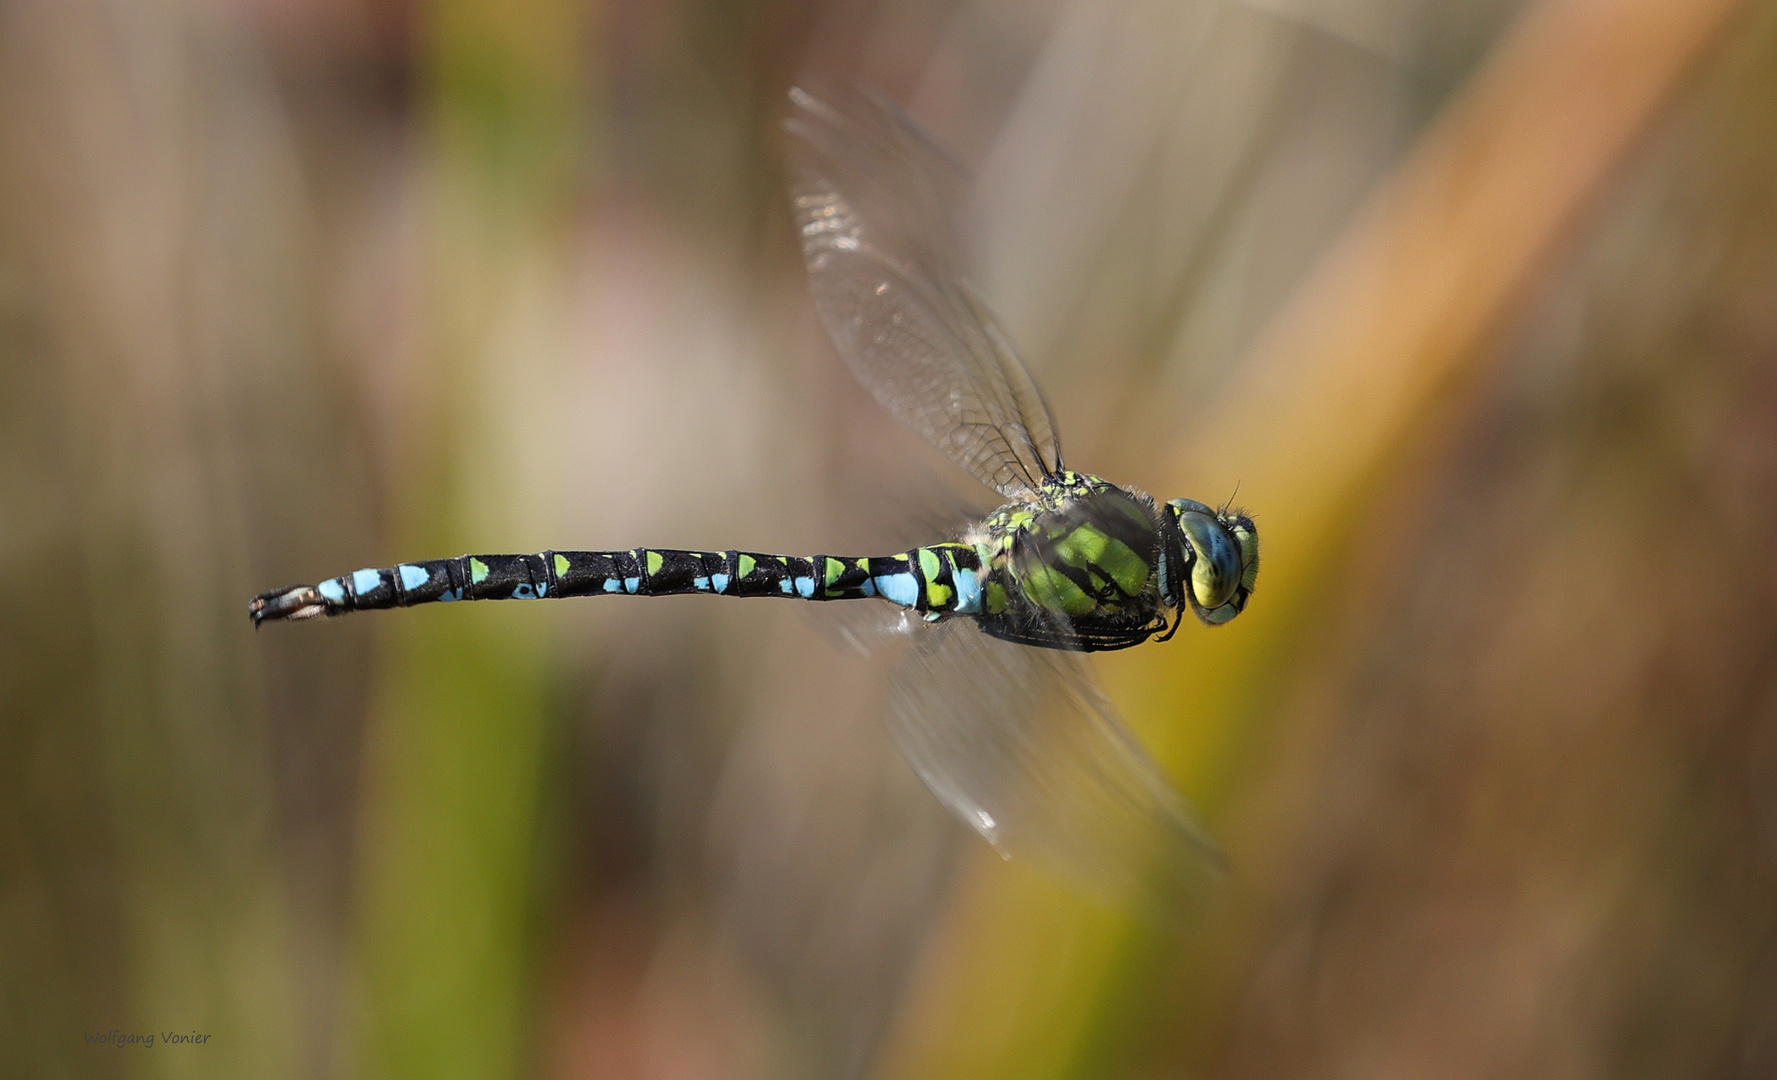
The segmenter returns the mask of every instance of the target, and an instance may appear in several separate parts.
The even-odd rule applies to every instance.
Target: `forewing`
[[[1223,877],[1221,857],[1176,790],[1120,722],[1093,683],[1083,655],[1022,646],[993,639],[962,619],[931,627],[895,678],[890,723],[894,740],[914,770],[941,801],[1006,856],[1044,862],[1093,893],[1140,900],[1146,908],[1171,912],[1203,895]]]
[[[792,191],[813,297],[829,334],[855,376],[890,412],[978,479],[1007,496],[1025,495],[1060,466],[1059,446],[1048,407],[993,317],[961,281],[947,208],[961,173],[898,107],[863,90],[837,90],[821,100],[800,89],[791,91]]]

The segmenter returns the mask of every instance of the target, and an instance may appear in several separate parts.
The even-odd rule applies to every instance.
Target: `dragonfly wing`
[[[1061,465],[1058,441],[1048,407],[993,316],[961,280],[945,193],[960,182],[960,172],[894,104],[859,89],[837,91],[823,101],[798,88],[790,93],[795,110],[786,123],[792,139],[793,199],[815,304],[838,350],[861,383],[899,419],[979,480],[1010,498],[1028,494]]]
[[[1119,720],[1093,682],[1082,654],[1060,650],[1032,648],[995,640],[962,619],[931,627],[895,680],[890,723],[896,744],[919,776],[942,802],[1007,857],[1043,862],[1091,892],[1121,898],[1138,897],[1165,911],[1176,911],[1182,902],[1200,898],[1223,877],[1221,856],[1183,799]]]

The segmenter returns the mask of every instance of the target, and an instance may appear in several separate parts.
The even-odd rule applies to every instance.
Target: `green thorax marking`
[[[1146,496],[1127,491],[1091,475],[1066,472],[1050,479],[1032,499],[1002,507],[983,522],[987,536],[979,546],[989,570],[984,603],[990,613],[1007,609],[1007,595],[1021,593],[1029,602],[1075,619],[1090,616],[1141,617],[1152,610],[1158,598],[1154,588],[1160,542],[1160,516]]]

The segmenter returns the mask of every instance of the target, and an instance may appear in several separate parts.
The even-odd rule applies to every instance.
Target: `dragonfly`
[[[262,593],[248,605],[253,624],[454,601],[697,594],[820,601],[871,600],[897,606],[915,644],[891,681],[890,733],[907,761],[941,803],[1007,857],[1036,857],[1094,891],[1171,896],[1219,875],[1220,856],[1188,806],[1095,687],[1085,654],[1170,639],[1189,616],[1213,628],[1242,613],[1255,587],[1260,555],[1256,525],[1245,512],[1182,498],[1161,503],[1143,492],[1065,467],[1051,410],[996,318],[965,280],[947,198],[960,170],[934,140],[891,100],[859,87],[815,93],[797,87],[790,95],[791,194],[815,307],[841,357],[879,404],[1006,502],[949,539],[887,556],[799,555],[665,548],[470,555],[377,568]]]

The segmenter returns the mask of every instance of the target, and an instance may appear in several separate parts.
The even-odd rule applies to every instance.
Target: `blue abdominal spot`
[[[976,571],[958,568],[952,575],[957,597],[954,609],[958,614],[976,614],[980,612],[982,593],[979,577]]]
[[[874,580],[877,593],[884,598],[896,604],[906,607],[916,606],[919,592],[917,582],[911,573],[902,572],[877,576]]]

